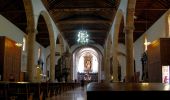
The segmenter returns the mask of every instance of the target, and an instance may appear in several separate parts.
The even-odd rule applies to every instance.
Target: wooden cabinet
[[[162,82],[162,66],[165,65],[170,65],[170,38],[160,38],[160,39],[153,41],[148,47],[147,53],[148,57],[148,72],[149,82]]]
[[[0,70],[1,80],[4,81],[19,81],[20,79],[20,74],[21,70],[20,72],[21,60],[21,47],[19,47],[15,45],[16,43],[16,42],[4,36],[1,36],[0,39]]]

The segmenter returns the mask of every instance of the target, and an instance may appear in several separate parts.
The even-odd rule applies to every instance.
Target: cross
[[[152,43],[148,42],[146,36],[145,38],[145,42],[144,43],[145,47],[145,51],[147,51],[147,46]]]

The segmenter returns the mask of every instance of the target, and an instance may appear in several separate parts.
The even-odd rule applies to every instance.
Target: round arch
[[[113,34],[112,37],[113,35],[112,40],[112,44],[113,42],[112,47],[113,47],[112,50],[113,51],[112,54],[113,58],[112,61],[113,59],[112,64],[114,65],[112,69],[113,69],[113,78],[114,76],[113,81],[118,81],[119,80],[118,77],[119,77],[118,74],[118,62],[119,64],[118,57],[118,48],[119,42],[120,28],[122,21],[123,19],[123,23],[125,23],[123,12],[121,9],[118,9],[117,13],[116,13],[114,25],[113,28],[114,26],[114,30],[112,34]],[[125,26],[124,24],[122,25]]]
[[[98,63],[96,66],[97,66],[97,72],[98,75],[97,80],[100,81],[101,79],[102,74],[101,76],[102,58],[102,54],[100,50],[99,49],[92,46],[82,46],[73,51],[73,69],[72,67],[73,80],[78,80],[78,70],[79,68],[77,67],[81,67],[81,68],[81,71],[79,69],[80,72],[80,74],[83,69],[82,68],[85,68],[82,66],[86,66],[83,64],[85,64],[82,60],[85,55],[85,54],[90,53],[92,56],[93,54],[93,59],[95,59]],[[96,69],[91,68],[94,70],[96,70]],[[92,65],[94,66],[96,65],[94,65]],[[93,71],[92,73],[94,73]],[[82,63],[79,63],[80,62]]]
[[[50,47],[50,55],[49,53],[50,57],[50,64],[49,62],[50,66],[50,71],[49,69],[50,77],[50,81],[54,81],[55,79],[55,70],[54,72],[55,66],[55,45],[56,47],[55,40],[54,32],[50,18],[47,12],[45,11],[41,11],[39,15],[39,18],[41,14],[45,20],[45,22],[47,25],[48,33],[49,33]],[[48,58],[47,56],[46,58]],[[48,69],[47,67],[46,69]],[[46,63],[47,65],[47,62]]]

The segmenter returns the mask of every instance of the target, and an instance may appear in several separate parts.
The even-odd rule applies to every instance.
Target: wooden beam
[[[56,8],[48,11],[53,14],[53,13],[60,12],[87,12],[100,11],[111,11],[115,9],[114,7],[104,7],[100,8]]]
[[[25,13],[25,10],[7,10],[9,11],[4,10],[6,11],[1,11],[0,13],[4,14],[5,12],[5,14],[8,13],[6,14],[13,13]]]
[[[108,32],[108,30],[100,29],[102,30],[96,30],[98,29],[94,30],[96,29],[91,30],[89,29],[84,29],[88,32],[93,33],[101,33]],[[67,33],[77,33],[79,31],[77,30],[61,30],[64,34]]]
[[[144,30],[134,30],[135,33],[144,33],[146,31]]]
[[[108,20],[66,20],[62,21],[58,21],[57,24],[92,24],[105,23],[111,24],[112,22]]]
[[[138,21],[134,21],[134,23],[153,23],[150,21],[144,21],[136,20]]]
[[[156,9],[135,9],[135,11],[141,11],[139,10],[144,11],[142,10],[151,11],[165,11],[169,9],[158,9],[154,8]]]
[[[37,39],[48,40],[50,39],[47,37],[40,37]]]
[[[88,38],[90,39],[88,40],[95,40],[93,39],[98,40],[105,40],[104,37],[105,39],[104,35],[102,38],[102,36],[98,37],[93,36]],[[73,37],[66,37],[66,40],[76,40],[77,42],[77,38]]]

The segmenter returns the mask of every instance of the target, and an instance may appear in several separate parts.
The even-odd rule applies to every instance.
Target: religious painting
[[[90,71],[91,69],[91,61],[90,60],[86,60],[85,65],[85,70],[86,70]]]
[[[92,55],[86,54],[88,55],[84,56],[84,71],[87,72],[92,72]]]

